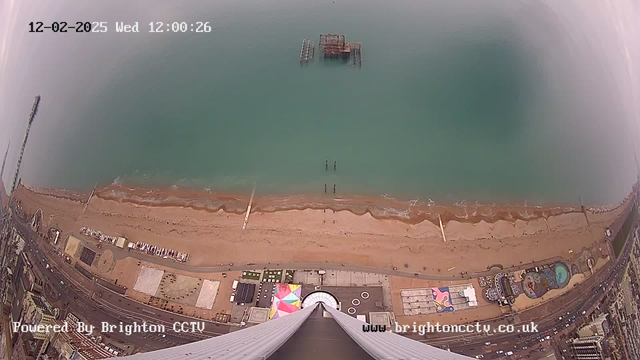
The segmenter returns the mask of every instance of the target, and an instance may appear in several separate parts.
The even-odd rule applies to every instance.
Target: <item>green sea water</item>
[[[588,21],[571,23],[562,18],[572,10],[514,6],[506,2],[401,2],[280,0],[273,2],[214,2],[156,6],[153,11],[137,7],[125,12],[112,7],[86,17],[108,21],[110,33],[73,38],[47,34],[37,41],[61,42],[48,50],[56,61],[70,60],[60,78],[48,71],[48,83],[59,81],[59,86],[42,90],[43,101],[25,157],[23,180],[26,184],[88,190],[96,183],[146,184],[245,192],[257,184],[259,194],[321,193],[335,184],[340,195],[368,195],[450,202],[459,201],[553,203],[605,203],[618,201],[628,193],[637,172],[631,139],[635,130],[623,97],[625,79],[617,75],[618,60]],[[303,38],[317,43],[321,33],[345,33],[347,41],[363,43],[363,63],[361,69],[318,56],[306,66],[297,62]],[[209,21],[212,33],[148,34],[148,22]],[[140,21],[141,34],[115,34],[114,21]]]

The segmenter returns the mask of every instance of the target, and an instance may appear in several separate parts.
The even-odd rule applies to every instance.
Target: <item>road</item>
[[[179,345],[230,332],[230,326],[215,323],[173,313],[149,306],[120,295],[86,278],[56,254],[50,244],[37,241],[37,236],[28,225],[16,219],[13,224],[28,244],[25,248],[31,261],[46,278],[46,282],[61,297],[57,300],[62,304],[61,314],[71,312],[84,318],[94,325],[98,325],[104,321],[114,324],[124,323],[129,325],[133,322],[165,325],[167,331],[164,335],[160,334],[152,335],[137,333],[128,336],[117,332],[110,335],[119,342],[132,343],[141,350],[148,351]],[[202,334],[182,333],[173,333],[173,323],[178,322],[191,322],[202,321],[205,325],[205,329]],[[48,264],[53,269],[47,269]]]

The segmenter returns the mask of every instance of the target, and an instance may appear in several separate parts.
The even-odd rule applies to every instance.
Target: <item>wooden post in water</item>
[[[325,160],[325,170],[328,170],[328,160],[329,159]]]
[[[325,194],[327,191],[327,185],[325,182],[324,189]]]
[[[336,171],[337,163],[337,161],[334,161],[334,171]]]

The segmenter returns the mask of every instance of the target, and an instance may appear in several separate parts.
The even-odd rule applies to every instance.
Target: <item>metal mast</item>
[[[4,172],[7,156],[10,145],[10,140],[7,146],[7,148],[5,152],[3,160],[2,167],[0,170],[0,183]]]
[[[17,164],[16,172],[15,172],[12,184],[10,195],[10,197],[16,187],[18,179],[21,164],[24,152],[28,138],[29,132],[33,121],[37,113],[38,108],[41,98],[40,94],[35,98],[31,113],[30,115],[28,124],[23,142]]]
[[[30,129],[37,112],[41,97],[39,95],[35,97],[24,139],[17,164],[10,193],[8,194],[10,199],[9,202],[9,206],[7,214],[3,214],[1,223],[0,234],[0,285],[3,289],[6,288],[6,273],[4,270],[6,266],[7,257],[7,253],[9,246],[9,231],[11,219],[11,200],[16,187],[21,163],[28,137]],[[6,292],[1,294],[3,303]],[[3,170],[4,168],[4,162],[3,164]]]

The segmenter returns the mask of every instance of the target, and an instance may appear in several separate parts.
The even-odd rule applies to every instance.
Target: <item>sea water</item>
[[[248,192],[256,185],[258,194],[298,194],[332,192],[334,183],[340,195],[368,195],[450,202],[458,201],[555,203],[609,203],[619,201],[628,193],[637,173],[632,138],[637,135],[634,105],[628,94],[634,86],[625,74],[624,45],[606,13],[578,1],[523,5],[508,1],[397,1],[331,0],[317,1],[279,0],[266,2],[154,2],[130,4],[103,4],[97,7],[59,6],[55,17],[71,22],[87,19],[105,21],[110,28],[108,33],[74,34],[27,34],[14,41],[7,68],[15,72],[13,92],[5,92],[6,114],[13,120],[10,158],[16,160],[33,94],[41,93],[43,100],[31,133],[23,165],[23,182],[30,185],[85,189],[114,182]],[[344,33],[348,41],[363,43],[363,67],[354,67],[340,60],[324,60],[316,46],[321,33]],[[149,22],[209,22],[210,33],[148,33]],[[306,66],[298,63],[302,39],[314,40],[316,58]],[[115,21],[140,22],[141,33],[115,34]],[[27,21],[31,14],[23,7],[17,18]],[[55,20],[42,11],[42,22]],[[30,66],[20,65],[16,57],[28,62]]]

